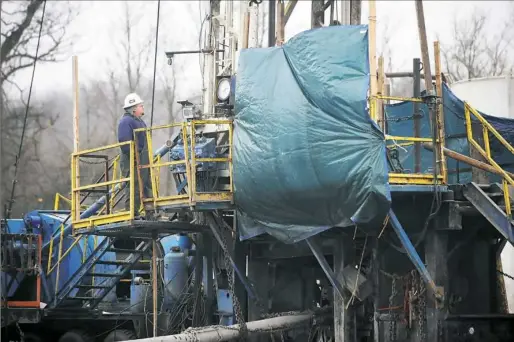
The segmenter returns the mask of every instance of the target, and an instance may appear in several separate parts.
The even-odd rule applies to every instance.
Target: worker
[[[123,107],[125,112],[118,124],[118,142],[134,141],[134,130],[147,127],[142,118],[144,114],[144,109],[143,100],[135,93],[130,93],[125,98]],[[148,165],[149,163],[146,135],[146,131],[137,132],[137,146],[134,147],[139,156],[139,165]],[[130,173],[130,150],[129,145],[121,145],[120,166],[124,178],[128,178]],[[139,181],[136,165],[134,165],[134,214],[136,219],[140,219],[139,210],[141,205]],[[143,186],[143,192],[144,198],[151,198],[151,188],[150,183],[149,168],[140,169]],[[126,185],[124,190],[125,196],[125,210],[130,210],[130,187]],[[136,162],[136,155],[134,155],[134,162]]]

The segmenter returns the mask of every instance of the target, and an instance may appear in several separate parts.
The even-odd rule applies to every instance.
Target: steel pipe
[[[241,333],[239,324],[228,326],[214,326],[202,328],[191,328],[179,334],[158,337],[133,340],[133,342],[169,342],[188,341],[209,342],[228,341],[236,339],[240,337]],[[306,313],[302,314],[283,316],[254,321],[246,323],[248,334],[251,335],[267,333],[274,331],[294,329],[303,326],[310,325],[311,321],[314,317],[314,313]]]
[[[503,174],[497,169],[490,165],[475,159],[456,152],[445,147],[443,147],[443,152],[446,156],[459,161],[488,172],[502,176]],[[423,146],[426,150],[433,151],[433,145],[429,143],[425,143]],[[514,173],[506,172],[509,176],[514,177]]]

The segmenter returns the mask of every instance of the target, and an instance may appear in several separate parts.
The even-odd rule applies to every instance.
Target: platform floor
[[[135,220],[104,225],[96,227],[76,229],[76,233],[81,234],[87,234],[107,236],[124,236],[124,235],[132,237],[152,237],[153,234],[162,235],[167,235],[181,233],[187,233],[204,232],[210,229],[205,225],[200,225],[179,221],[159,221]]]

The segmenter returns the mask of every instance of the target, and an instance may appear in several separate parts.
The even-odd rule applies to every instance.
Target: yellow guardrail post
[[[196,162],[195,143],[196,128],[195,126],[196,124],[194,120],[191,123],[191,135],[190,133],[191,141],[191,174],[190,197],[190,205],[195,205],[196,199],[196,192],[197,188],[196,183]],[[190,159],[186,159],[187,162]]]

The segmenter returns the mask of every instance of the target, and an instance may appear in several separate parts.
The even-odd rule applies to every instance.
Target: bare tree
[[[498,76],[510,71],[513,65],[512,58],[512,48],[511,41],[514,36],[514,26],[510,18],[503,23],[492,23],[491,18],[486,13],[475,8],[471,16],[464,19],[459,19],[455,18],[453,24],[453,36],[450,42],[441,46],[441,52],[447,73],[449,75],[452,82],[461,80],[491,76]],[[492,35],[487,32],[487,27],[493,27],[496,34]],[[511,7],[511,11],[514,16],[514,7]]]
[[[151,68],[152,47],[154,43],[153,30],[149,30],[147,34],[141,40],[141,16],[136,4],[125,1],[122,5],[121,20],[115,19],[122,24],[117,27],[122,30],[122,38],[112,42],[117,52],[112,56],[105,58],[110,71],[105,79],[101,79],[91,82],[86,88],[88,100],[98,108],[94,114],[96,118],[101,120],[105,127],[102,131],[104,139],[94,141],[96,146],[100,143],[106,143],[115,141],[118,121],[123,111],[122,107],[124,98],[129,92],[136,92],[145,99],[151,94],[151,87],[147,87],[146,76]]]
[[[35,49],[39,35],[43,5],[43,1],[33,0],[31,1],[2,1],[1,18],[1,34],[0,61],[2,78],[0,82],[11,80],[17,72],[30,67],[36,62]],[[57,3],[48,2],[41,30],[41,41],[40,50],[37,58],[37,62],[55,62],[59,60],[62,54],[69,46],[70,41],[65,39],[66,35],[66,29],[77,13],[72,5],[67,6],[61,2]]]
[[[20,156],[18,152],[24,123],[25,112],[28,106],[25,99],[26,93],[17,81],[16,76],[25,69],[33,67],[35,63],[59,61],[69,46],[69,42],[66,38],[66,29],[77,13],[75,6],[50,2],[46,4],[44,20],[42,22],[43,1],[32,0],[23,2],[17,1],[1,1],[1,19],[0,64],[1,68],[0,87],[1,105],[0,130],[1,148],[0,153],[1,167],[3,175],[0,191],[4,193],[3,200],[9,200],[14,175],[15,163],[18,163],[17,186],[15,201],[19,204],[14,207],[13,215],[18,215],[29,208],[35,208],[41,203],[41,199],[48,190],[44,185],[45,170],[41,167],[41,155],[39,145],[41,135],[44,130],[55,123],[57,116],[45,110],[31,102],[27,118],[23,148]],[[36,47],[40,39],[40,47],[36,57]],[[38,177],[32,176],[39,171]],[[16,97],[17,92],[20,99]]]

